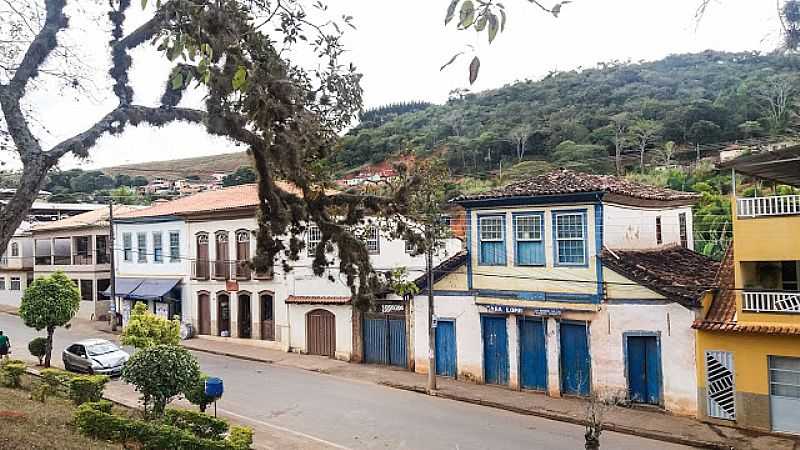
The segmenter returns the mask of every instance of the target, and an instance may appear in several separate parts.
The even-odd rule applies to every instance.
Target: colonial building
[[[800,434],[800,283],[800,195],[776,195],[755,197],[733,197],[733,242],[719,277],[722,288],[713,300],[705,303],[702,318],[695,323],[698,334],[697,364],[699,385],[700,417],[706,420],[753,429]],[[747,154],[723,163],[722,168],[734,170],[734,180],[738,174],[800,188],[800,145]]]
[[[435,285],[436,367],[437,374],[484,383],[545,392],[552,396],[597,394],[623,397],[632,402],[659,406],[679,414],[694,415],[697,409],[694,350],[696,333],[690,328],[699,310],[700,302],[717,271],[717,263],[693,251],[691,206],[697,195],[647,186],[614,177],[560,170],[495,190],[454,200],[467,210],[467,253],[450,258],[437,268]],[[428,372],[427,301],[423,294],[413,300],[415,369]],[[419,280],[420,287],[428,288],[423,278]]]
[[[117,293],[123,300],[124,315],[135,301],[144,300],[134,287],[129,293],[121,291],[120,287],[139,286],[151,279],[159,279],[167,297],[147,298],[153,310],[158,311],[158,304],[173,304],[169,314],[181,312],[183,320],[192,323],[197,334],[206,338],[234,340],[238,343],[328,356],[346,360],[361,359],[361,316],[355,312],[350,301],[350,293],[335,263],[320,277],[313,275],[311,249],[315,248],[321,236],[318,228],[311,223],[306,232],[306,249],[288,273],[278,265],[271,274],[258,273],[251,269],[250,260],[256,253],[255,231],[257,227],[255,216],[259,204],[256,185],[250,184],[203,192],[122,215],[116,223],[116,247],[123,246],[122,261],[118,263]],[[403,241],[392,240],[375,228],[367,228],[364,238],[375,268],[387,271],[397,267],[408,267],[412,277],[418,276],[424,267],[424,258],[410,256]],[[461,249],[459,240],[452,239],[440,258],[445,258]],[[298,193],[291,185],[282,184],[283,191]]]
[[[33,240],[30,230],[30,222],[23,222],[11,239],[7,248],[0,258],[0,304],[16,307],[19,307],[23,292],[33,280]]]
[[[45,276],[57,271],[62,271],[78,285],[82,300],[78,316],[84,318],[94,320],[105,320],[110,304],[109,298],[103,293],[110,285],[110,236],[108,216],[109,212],[106,207],[56,221],[36,224],[32,228],[32,235],[34,242],[34,258],[33,269],[35,277]],[[114,211],[117,215],[132,209],[129,206],[115,206]]]

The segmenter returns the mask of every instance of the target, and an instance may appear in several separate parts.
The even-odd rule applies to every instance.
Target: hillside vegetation
[[[455,173],[476,174],[498,170],[501,160],[510,165],[529,158],[596,172],[614,171],[614,160],[606,158],[617,153],[646,151],[646,160],[668,158],[662,147],[670,140],[677,148],[786,132],[793,122],[800,60],[797,56],[765,55],[753,53],[726,53],[709,51],[705,53],[674,55],[658,61],[637,64],[616,62],[600,64],[597,68],[553,73],[538,81],[523,81],[485,92],[455,96],[445,104],[391,117],[377,127],[374,120],[354,128],[342,140],[335,160],[343,169],[386,159],[398,151],[412,151],[423,155],[444,147],[449,166]]]

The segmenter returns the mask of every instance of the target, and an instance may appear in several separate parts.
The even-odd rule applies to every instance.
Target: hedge
[[[10,360],[1,364],[0,365],[0,385],[7,387],[16,388],[20,386],[21,380],[21,376],[25,373],[26,367],[24,362],[17,360]]]
[[[229,426],[224,420],[198,412],[188,410],[174,409],[169,409],[165,411],[164,422],[175,427],[189,431],[195,435],[200,437],[214,439],[221,439],[224,434],[228,432]]]
[[[110,379],[107,375],[80,375],[72,378],[69,382],[69,397],[77,406],[87,402],[96,402],[102,400],[103,392],[105,385]]]
[[[252,431],[241,427],[233,427],[230,436],[225,439],[214,439],[198,436],[186,429],[158,421],[145,421],[127,418],[110,413],[110,404],[106,402],[88,402],[78,407],[75,418],[75,423],[81,432],[93,438],[125,443],[136,442],[145,450],[152,450],[169,448],[179,450],[246,450],[252,447]],[[174,420],[179,417],[185,426],[188,417],[182,413],[171,413]],[[193,423],[200,423],[198,419]]]

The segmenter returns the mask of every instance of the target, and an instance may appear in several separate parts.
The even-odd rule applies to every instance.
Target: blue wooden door
[[[488,316],[482,316],[482,325],[484,353],[484,380],[486,384],[498,384],[503,385],[508,384],[509,376],[509,371],[506,322],[506,317]]]
[[[540,319],[521,318],[519,322],[520,364],[520,386],[525,389],[546,390],[547,386],[547,365],[545,323]]]
[[[627,336],[627,350],[629,397],[632,402],[657,405],[661,404],[661,364],[657,336]]]
[[[563,394],[587,396],[590,391],[591,367],[588,346],[588,335],[586,322],[562,322],[560,326],[561,366],[561,389]]]
[[[441,376],[456,377],[457,369],[455,323],[451,320],[438,320],[435,335],[435,358],[436,374]]]
[[[389,358],[387,341],[388,329],[388,324],[386,318],[364,318],[364,350],[365,362],[373,364],[388,364]]]
[[[389,318],[388,323],[389,339],[388,343],[389,347],[389,364],[400,367],[407,367],[406,331],[405,320],[402,318]]]

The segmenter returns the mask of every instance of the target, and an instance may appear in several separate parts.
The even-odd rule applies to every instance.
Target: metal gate
[[[547,386],[547,365],[546,342],[545,323],[542,319],[520,318],[519,323],[520,361],[520,384],[523,389],[546,390]]]
[[[769,356],[770,406],[772,429],[776,431],[790,433],[800,433],[800,358]]]
[[[405,321],[403,317],[384,315],[377,315],[371,316],[365,315],[363,320],[364,346],[364,354],[366,363],[391,365],[402,367],[407,367],[406,330]]]
[[[509,376],[508,348],[507,343],[507,331],[506,327],[507,321],[505,316],[482,316],[482,323],[484,355],[484,382],[487,384],[498,384],[503,385],[508,384]]]
[[[735,405],[734,370],[733,354],[731,352],[717,351],[706,351],[705,355],[706,365],[706,387],[708,416],[718,418],[730,420],[735,420],[736,416]]]
[[[435,331],[435,366],[437,375],[456,378],[457,370],[457,361],[455,327],[455,322],[452,320],[443,320],[439,319]]]
[[[591,368],[588,344],[588,328],[586,322],[562,322],[560,326],[561,361],[561,389],[563,394],[587,396],[590,392]]]
[[[335,315],[327,310],[319,309],[310,311],[307,315],[306,332],[306,350],[308,354],[335,357],[336,342]]]

